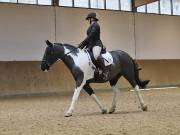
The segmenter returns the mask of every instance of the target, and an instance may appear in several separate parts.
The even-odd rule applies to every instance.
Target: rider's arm
[[[94,40],[94,39],[98,34],[100,30],[100,27],[96,24],[94,24],[91,29],[91,31],[84,41],[81,42],[80,47],[81,49],[81,47],[84,48],[88,43],[89,42],[93,40]]]

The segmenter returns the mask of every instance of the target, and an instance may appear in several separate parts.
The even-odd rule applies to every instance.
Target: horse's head
[[[42,60],[41,65],[41,69],[42,71],[46,71],[50,69],[50,66],[56,62],[59,58],[57,50],[53,44],[49,41],[47,40],[46,42],[47,46]]]

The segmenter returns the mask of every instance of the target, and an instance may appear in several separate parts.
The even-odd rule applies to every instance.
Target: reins
[[[76,47],[78,48],[75,48],[69,52],[63,55],[61,59],[62,59],[66,56],[74,51],[80,47]],[[103,58],[105,61],[109,63],[109,61],[104,58]],[[64,46],[63,43],[62,45]]]
[[[71,53],[77,49],[79,49],[77,48],[79,47],[75,48],[69,52],[63,55],[61,59],[62,59],[66,56]],[[63,44],[63,46],[64,46],[64,45]]]

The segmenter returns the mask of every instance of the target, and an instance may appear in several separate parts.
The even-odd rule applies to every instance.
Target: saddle
[[[112,56],[108,51],[104,50],[101,52],[101,56],[104,60],[104,65],[105,67],[113,64],[113,57]],[[90,62],[92,62],[94,68],[96,68],[96,65],[95,67],[96,64],[95,65],[96,62],[95,58],[94,57],[93,52],[88,49],[85,50],[85,51],[87,54],[89,58]]]

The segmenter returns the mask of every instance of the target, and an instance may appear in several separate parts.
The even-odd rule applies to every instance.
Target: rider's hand
[[[83,49],[84,47],[83,43],[81,42],[78,46],[78,48]]]
[[[82,44],[80,44],[79,43],[78,48],[82,49]]]

